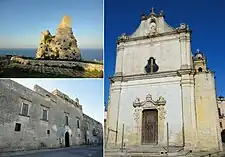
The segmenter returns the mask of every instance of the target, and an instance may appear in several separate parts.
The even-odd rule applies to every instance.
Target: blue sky
[[[45,30],[49,30],[53,34],[55,34],[57,28],[63,16],[67,15],[71,16],[72,22],[72,27],[74,34],[78,41],[78,46],[81,48],[103,48],[103,0],[0,0],[0,48],[36,48],[39,43],[41,33]]]
[[[11,79],[33,90],[35,84],[36,84],[40,86],[50,92],[51,92],[56,89],[57,89],[69,96],[71,98],[75,100],[76,97],[78,97],[81,104],[83,108],[83,112],[103,124],[104,120],[104,113],[103,92],[103,80],[101,79]]]
[[[136,29],[140,22],[140,17],[142,13],[149,14],[152,7],[154,7],[157,13],[158,11],[163,10],[165,14],[167,23],[175,27],[179,26],[180,23],[186,23],[193,29],[192,36],[192,52],[194,53],[198,49],[204,52],[207,58],[208,62],[208,66],[211,70],[215,71],[216,81],[216,85],[217,95],[221,95],[225,96],[225,87],[224,83],[225,77],[225,66],[224,62],[225,56],[225,8],[225,0],[219,0],[215,1],[211,0],[206,1],[204,0],[191,0],[183,2],[176,0],[169,1],[163,0],[141,0],[137,1],[123,0],[112,0],[114,1],[106,0],[105,3],[105,11],[104,15],[105,19],[104,29],[105,33],[104,37],[104,55],[105,59],[104,63],[105,65],[104,96],[105,102],[107,102],[109,93],[109,82],[108,77],[114,75],[115,62],[116,52],[116,41],[118,36],[122,33],[132,34]]]

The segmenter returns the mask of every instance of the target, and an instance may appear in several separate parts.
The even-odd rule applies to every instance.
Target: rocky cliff
[[[77,44],[77,41],[73,34],[71,26],[71,18],[68,16],[64,16],[61,23],[59,25],[55,36],[52,36],[50,32],[47,30],[41,33],[41,37],[40,44],[39,44],[36,56],[36,58],[49,59],[61,59],[76,60],[80,60],[81,58],[80,51]]]

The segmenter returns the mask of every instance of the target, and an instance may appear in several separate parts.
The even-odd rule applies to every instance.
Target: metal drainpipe
[[[168,121],[167,124],[167,152],[169,152],[169,130]]]
[[[121,150],[123,153],[124,145],[124,125],[123,123],[122,133],[122,137]]]

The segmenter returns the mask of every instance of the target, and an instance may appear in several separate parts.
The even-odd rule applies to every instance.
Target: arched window
[[[145,67],[145,71],[148,73],[152,73],[157,72],[159,68],[155,61],[155,58],[151,57],[150,57],[148,61],[146,62],[148,62],[146,66]]]
[[[198,69],[198,72],[202,72],[203,70],[200,66]]]

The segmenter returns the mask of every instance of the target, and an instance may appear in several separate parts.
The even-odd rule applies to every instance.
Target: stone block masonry
[[[33,91],[11,80],[7,79],[2,79],[0,82],[0,148],[0,152],[8,151],[25,150],[37,149],[46,148],[55,148],[68,146],[79,145],[85,144],[85,140],[84,123],[85,123],[82,109],[82,105],[79,103],[79,99],[73,100],[63,93],[57,90],[53,91],[52,93],[47,91],[41,87],[36,84]],[[102,136],[100,131],[97,135],[90,134],[90,136]],[[95,128],[101,128],[102,126],[98,124],[98,126],[94,124]]]

